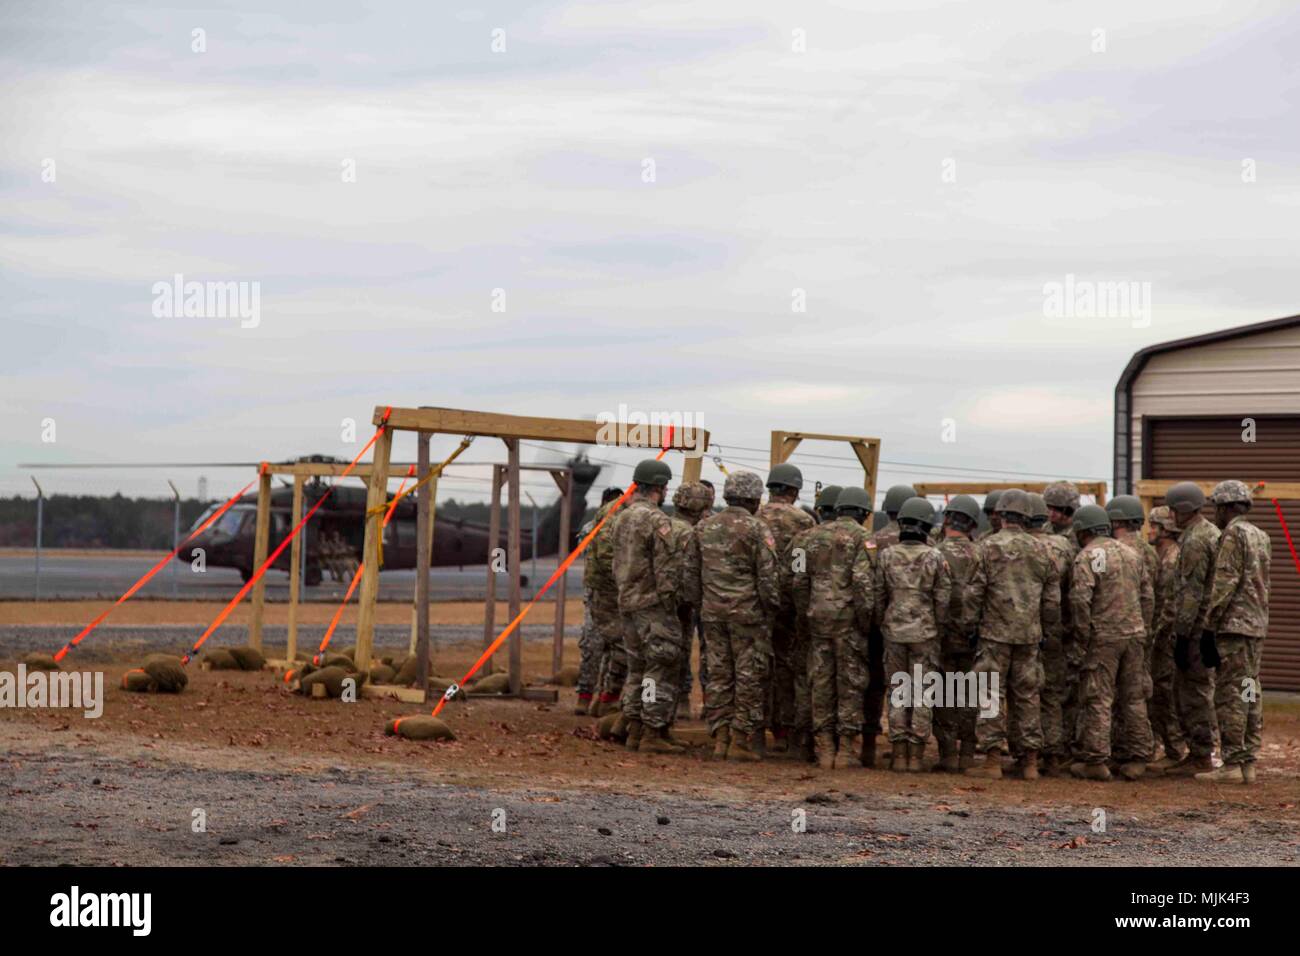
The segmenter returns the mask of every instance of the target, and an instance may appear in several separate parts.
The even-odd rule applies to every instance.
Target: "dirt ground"
[[[118,689],[121,672],[138,662],[122,659],[93,665],[105,673],[106,701],[99,720],[66,710],[0,709],[0,863],[41,863],[654,865],[659,864],[977,864],[1295,865],[1300,857],[1300,702],[1268,701],[1258,786],[1246,788],[1153,778],[1136,784],[1057,780],[993,782],[931,773],[901,775],[875,769],[825,772],[780,756],[758,766],[711,762],[701,721],[685,721],[679,731],[699,744],[683,756],[641,756],[595,739],[593,719],[573,715],[574,690],[561,687],[559,704],[484,699],[448,705],[443,713],[459,739],[443,744],[384,737],[386,718],[420,712],[420,706],[367,698],[351,704],[287,695],[272,673],[190,671],[190,687],[178,696],[129,694]],[[479,652],[474,641],[440,648],[438,673],[459,678]],[[525,642],[524,675],[531,682],[551,673],[548,642]],[[206,832],[193,832],[194,810],[206,813]],[[577,661],[570,641],[565,660]]]

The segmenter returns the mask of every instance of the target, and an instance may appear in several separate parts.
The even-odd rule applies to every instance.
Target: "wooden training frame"
[[[1163,498],[1170,488],[1182,480],[1165,480],[1141,479],[1136,482],[1134,494],[1142,501],[1144,512],[1149,515],[1155,498]],[[1272,499],[1300,499],[1300,482],[1283,482],[1261,481],[1255,483],[1252,489],[1252,494],[1257,497],[1263,496]],[[1206,481],[1198,480],[1193,482],[1208,496],[1219,481]]]
[[[845,442],[849,444],[864,469],[864,487],[873,503],[875,500],[881,442],[879,438],[774,430],[771,432],[770,467],[786,462],[803,440]]]
[[[918,496],[967,494],[980,495],[995,491],[1018,489],[1028,492],[1042,493],[1051,482],[967,482],[939,482],[913,483]],[[1075,481],[1074,483],[1080,494],[1093,496],[1098,504],[1104,506],[1106,501],[1107,483],[1100,481]]]
[[[698,480],[709,437],[707,430],[679,426],[667,431],[663,425],[622,425],[642,441],[608,441],[604,432],[611,426],[595,421],[533,417],[433,407],[407,408],[391,407],[377,406],[372,419],[374,425],[388,424],[376,441],[370,470],[356,649],[358,667],[371,660],[379,578],[380,510],[385,503],[393,434],[399,430],[419,433],[418,479],[428,474],[428,441],[434,433],[499,438],[508,448],[504,476],[508,491],[507,518],[507,571],[510,576],[509,607],[512,621],[521,608],[520,440],[528,440],[593,445],[604,444],[657,450],[664,447],[692,452],[683,469],[682,480]],[[421,487],[418,499],[417,548],[417,673],[423,678],[428,668],[428,576],[432,522],[427,485]],[[522,695],[522,637],[517,628],[508,639],[508,666],[510,694]]]

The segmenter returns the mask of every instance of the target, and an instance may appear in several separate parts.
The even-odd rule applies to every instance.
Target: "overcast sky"
[[[886,462],[882,480],[1112,474],[1112,388],[1132,352],[1151,343],[1297,313],[1296,259],[1300,209],[1300,13],[1288,2],[743,2],[446,3],[72,4],[7,0],[0,7],[0,316],[0,494],[31,493],[27,461],[250,461],[317,452],[351,458],[361,446],[341,441],[341,420],[354,417],[363,443],[374,405],[432,405],[586,419],[624,406],[701,415],[729,462],[763,461],[771,428],[880,436]],[[179,273],[188,281],[258,283],[260,318],[156,316],[154,285]],[[1059,317],[1046,314],[1044,286],[1064,279],[1150,283],[1150,315]],[[166,494],[166,476],[193,494],[199,472],[43,473],[47,493]],[[207,470],[211,495],[233,492],[249,473]],[[853,472],[804,458],[808,479],[845,480]],[[501,458],[501,443],[482,440],[466,458]],[[482,498],[483,484],[466,480],[443,493]],[[639,455],[601,449],[596,456],[630,463]],[[394,457],[413,457],[414,439],[401,437]],[[847,448],[809,445],[807,451],[846,457]]]

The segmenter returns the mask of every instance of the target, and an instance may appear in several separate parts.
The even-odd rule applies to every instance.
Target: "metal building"
[[[1300,484],[1300,319],[1299,315],[1153,345],[1136,353],[1122,373],[1115,389],[1115,494],[1139,493],[1139,480],[1216,481],[1234,477],[1253,485],[1264,481],[1266,490],[1258,494],[1249,519],[1268,533],[1273,542],[1269,625],[1260,677],[1266,689],[1300,691],[1300,575],[1283,531],[1283,519],[1300,549],[1300,497],[1292,486],[1275,505],[1267,485]]]

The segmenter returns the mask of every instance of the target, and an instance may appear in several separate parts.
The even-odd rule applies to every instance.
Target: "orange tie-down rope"
[[[483,653],[460,681],[449,686],[439,700],[433,711],[433,716],[438,716],[446,702],[457,693],[462,685],[469,681],[500,647],[552,585],[564,575],[576,559],[587,547],[605,523],[628,499],[638,486],[633,481],[599,522],[588,532],[551,575],[545,583]],[[667,433],[663,447],[654,459],[660,461],[672,446],[673,426],[667,426]],[[394,732],[396,732],[402,718],[394,723]]]
[[[222,610],[189,651],[181,659],[182,666],[188,664],[206,641],[223,623],[247,594],[263,576],[268,569],[330,496],[335,485],[331,485],[322,496],[276,548],[255,571],[236,595]],[[339,478],[347,477],[387,428],[386,423],[391,413],[391,407],[387,407],[382,418],[382,423],[358,454],[340,474]]]
[[[253,479],[195,529],[170,553],[150,569],[138,580],[112,605],[95,618],[75,637],[64,645],[54,656],[55,662],[60,661],[87,636],[101,624],[114,609],[127,601],[172,560],[176,557],[189,541],[203,532],[219,519],[256,483],[263,473],[265,466],[259,469],[258,477]]]
[[[1271,499],[1276,512],[1294,563],[1298,573],[1300,573],[1300,556],[1297,551],[1283,513],[1279,500],[1275,498]]]

